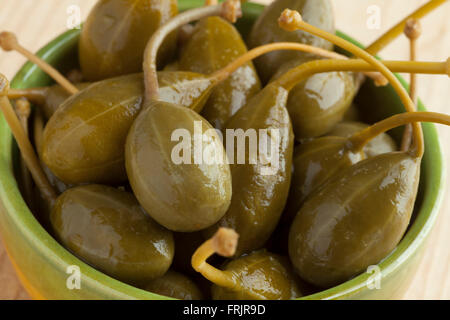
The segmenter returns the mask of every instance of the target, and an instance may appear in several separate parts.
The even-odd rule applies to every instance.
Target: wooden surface
[[[0,30],[14,31],[18,36],[22,44],[34,52],[57,35],[67,30],[68,8],[74,4],[79,6],[83,20],[96,0],[43,0],[39,1],[23,0],[0,0]],[[339,29],[350,34],[355,38],[366,44],[370,43],[401,18],[425,2],[425,0],[332,0],[335,7],[336,24]],[[425,256],[410,288],[404,298],[409,299],[450,299],[450,189],[447,189],[440,216],[432,233]],[[446,3],[441,9],[433,13],[422,21],[424,33],[418,44],[420,60],[441,61],[450,56],[450,3]],[[450,113],[450,80],[445,76],[419,76],[419,95],[430,110]],[[24,299],[28,297],[19,282],[0,242],[0,299]],[[25,60],[14,53],[0,52],[0,72],[11,78]],[[403,36],[380,54],[384,57],[391,59],[408,59],[408,43]],[[367,28],[368,8],[372,5],[377,5],[381,11],[380,29],[371,29]],[[439,129],[447,166],[450,158],[450,128],[439,127]],[[446,182],[450,182],[450,174]],[[271,2],[262,0],[257,2]]]

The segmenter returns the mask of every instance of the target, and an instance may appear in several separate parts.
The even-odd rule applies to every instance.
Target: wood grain
[[[32,51],[36,51],[54,37],[67,29],[68,9],[70,5],[79,5],[83,21],[96,0],[48,0],[42,1],[20,0],[1,0],[0,5],[0,30],[14,31],[18,36],[22,44]],[[370,43],[401,18],[423,4],[427,0],[333,0],[337,28],[350,34],[355,38],[366,44]],[[450,299],[450,250],[448,244],[450,240],[450,192],[447,190],[439,218],[432,232],[423,261],[404,299]],[[424,33],[418,45],[420,60],[441,61],[447,59],[450,54],[450,3],[447,3],[439,10],[422,20]],[[419,76],[419,95],[430,110],[448,113],[450,97],[450,82],[447,76]],[[28,299],[27,293],[22,289],[0,241],[0,299]],[[10,79],[26,60],[14,53],[0,52],[0,71]],[[402,37],[380,53],[390,59],[408,59],[408,41]],[[381,9],[381,21],[379,29],[368,29],[367,24],[368,15],[367,10],[373,4]],[[447,165],[450,158],[450,128],[438,127]],[[267,3],[271,1],[260,0],[255,2]],[[446,182],[450,181],[449,174]]]

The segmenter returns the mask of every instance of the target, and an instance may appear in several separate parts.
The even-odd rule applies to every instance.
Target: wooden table
[[[41,1],[19,0],[1,0],[0,5],[0,30],[11,30],[17,34],[22,44],[34,52],[57,35],[66,30],[71,5],[78,5],[81,10],[80,15],[83,21],[96,0],[49,0]],[[335,8],[336,24],[339,29],[350,34],[364,43],[370,43],[401,18],[427,1],[425,0],[332,0]],[[405,296],[406,299],[450,299],[450,192],[447,191],[440,216],[432,233],[424,259],[409,290]],[[433,13],[422,21],[424,33],[419,42],[420,60],[441,61],[450,56],[450,3],[446,3],[440,10]],[[419,95],[430,110],[450,113],[450,80],[445,76],[419,76]],[[1,243],[0,244],[0,299],[27,299],[28,297],[18,281]],[[25,60],[14,53],[0,52],[0,71],[10,78],[14,75]],[[382,52],[382,56],[392,59],[408,59],[408,42],[402,37]],[[367,25],[371,5],[376,5],[381,11],[381,19],[379,28],[370,30]],[[450,128],[439,127],[445,159],[450,159]],[[269,2],[264,0],[256,2]]]

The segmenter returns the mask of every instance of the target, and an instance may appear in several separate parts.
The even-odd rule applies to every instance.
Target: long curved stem
[[[334,60],[315,60],[307,62],[290,70],[273,82],[273,83],[283,87],[287,90],[290,90],[308,77],[316,73],[322,73],[336,71],[345,71],[364,72],[376,71],[376,68],[364,61],[359,59],[341,60]],[[424,62],[402,61],[382,61],[380,62],[393,72],[404,73],[431,74],[442,74],[450,76],[450,59],[444,62]]]
[[[28,126],[28,122],[30,117],[31,111],[31,106],[28,100],[24,98],[21,98],[15,101],[15,105],[16,113],[18,117],[23,129],[26,136],[29,137]],[[23,181],[23,185],[24,197],[28,205],[31,205],[32,201],[32,182],[30,173],[26,165],[23,155],[20,162],[21,172]]]
[[[410,96],[412,101],[416,103],[417,97],[417,75],[415,74],[411,74],[410,79]],[[413,61],[417,61],[416,56],[416,45],[417,41],[415,39],[410,41],[410,60]]]
[[[273,51],[280,50],[289,50],[305,52],[313,54],[324,58],[348,60],[347,56],[339,54],[335,52],[309,45],[291,42],[278,42],[257,47],[244,54],[222,69],[217,71],[209,77],[219,82],[225,79],[243,65],[248,62],[260,56]],[[384,77],[377,73],[372,72],[365,74],[374,79],[374,81],[381,85],[387,80]]]
[[[160,47],[167,36],[181,26],[209,16],[217,16],[224,15],[226,11],[230,9],[232,5],[240,7],[240,2],[237,1],[228,0],[222,4],[203,7],[190,10],[182,13],[173,18],[155,32],[147,44],[144,53],[144,60],[143,65],[145,89],[145,100],[157,99],[159,95],[159,86],[158,82],[156,60],[157,62],[157,55]],[[236,18],[236,16],[232,14],[230,19]],[[234,14],[238,14],[238,11],[233,11]],[[228,14],[225,15],[230,18]]]
[[[417,61],[417,41],[422,33],[422,29],[420,21],[412,18],[406,21],[405,28],[404,32],[409,40],[410,61]],[[417,98],[417,76],[413,73],[410,77],[410,96],[413,102],[416,102]]]
[[[404,32],[409,39],[410,59],[412,62],[417,60],[416,54],[417,50],[417,41],[421,34],[421,26],[420,21],[412,18],[406,21]],[[409,149],[411,145],[412,139],[412,127],[410,124],[406,126],[403,136],[401,145],[400,150],[405,151]],[[409,94],[412,101],[417,105],[417,74],[413,73],[410,76],[410,87]]]
[[[278,85],[289,91],[298,83],[317,73],[320,73],[336,71],[373,71],[375,68],[366,62],[359,59],[353,59],[351,60],[317,60],[308,62],[290,70],[272,84],[273,85]],[[394,72],[409,73],[447,74],[450,77],[450,59],[445,62],[438,63],[432,62],[395,61],[383,61],[384,65]]]
[[[75,94],[79,91],[73,84],[58,71],[50,65],[20,45],[16,37],[13,33],[9,32],[2,32],[0,35],[0,45],[5,51],[9,51],[14,50],[26,57],[29,60],[37,65],[45,72],[49,75],[67,91],[71,94]]]
[[[405,113],[397,114],[381,121],[355,134],[347,140],[349,141],[348,147],[355,152],[361,151],[368,142],[379,135],[399,126],[421,122],[429,122],[442,124],[450,126],[450,115],[432,112],[407,112]]]
[[[45,101],[47,89],[46,87],[38,87],[40,88],[20,89],[10,89],[8,92],[8,98],[13,100],[23,98],[21,97],[25,98],[30,101],[37,104],[41,105],[46,102]]]
[[[0,74],[0,108],[12,132],[21,152],[22,156],[36,183],[46,200],[53,204],[57,196],[55,191],[46,176],[41,167],[37,156],[20,122],[17,117],[9,100],[6,96],[9,84],[4,76]]]
[[[329,41],[342,48],[350,52],[354,55],[364,60],[373,66],[385,76],[396,91],[405,107],[407,111],[412,112],[416,109],[406,90],[395,76],[389,69],[373,56],[367,52],[353,44],[335,35],[322,30],[303,21],[301,15],[296,11],[286,9],[282,14],[279,21],[281,27],[289,31],[302,30]],[[423,133],[419,124],[415,123],[413,126],[415,147],[416,153],[419,158],[423,155],[424,149]]]
[[[429,13],[436,9],[448,0],[431,0],[411,14],[406,18],[393,27],[382,36],[374,42],[368,47],[366,49],[367,53],[374,55],[380,52],[384,48],[388,45],[400,35],[403,33],[405,26],[407,20],[412,18],[419,19],[425,16]]]
[[[206,278],[219,286],[233,289],[239,287],[237,280],[233,275],[225,271],[223,271],[212,266],[208,263],[206,261],[209,257],[216,253],[226,257],[234,256],[237,245],[238,234],[234,230],[225,228],[220,228],[213,237],[202,244],[194,253],[191,260],[192,266],[196,271],[200,273]]]

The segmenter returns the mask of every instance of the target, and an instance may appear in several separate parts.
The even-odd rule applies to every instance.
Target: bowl
[[[20,182],[15,177],[19,154],[5,119],[0,114],[0,232],[7,252],[23,285],[33,299],[169,299],[169,298],[147,292],[118,281],[100,272],[80,260],[63,247],[44,229],[31,212],[24,201],[19,190]],[[400,298],[408,287],[422,257],[426,242],[438,214],[444,189],[444,172],[442,156],[437,132],[433,124],[423,124],[426,151],[423,159],[420,186],[413,219],[407,232],[395,250],[374,268],[340,285],[302,298],[303,299],[387,299]],[[365,109],[370,121],[375,121],[396,113],[405,112],[402,104],[391,86],[378,88],[368,81],[362,88],[357,100],[358,105]],[[70,30],[55,39],[38,52],[39,56],[55,66],[70,66],[76,59],[79,30]],[[22,88],[48,85],[52,81],[32,63],[26,63],[12,80],[11,87]],[[249,29],[262,10],[263,6],[247,2],[244,6],[244,17],[237,25],[243,34],[248,33]],[[180,1],[180,10],[202,5],[203,0]],[[339,35],[356,44],[361,44],[340,32]],[[396,130],[392,135],[398,139],[402,130]],[[80,287],[72,285],[79,275]],[[403,85],[407,87],[406,81],[399,77]],[[424,111],[423,104],[418,107]]]

